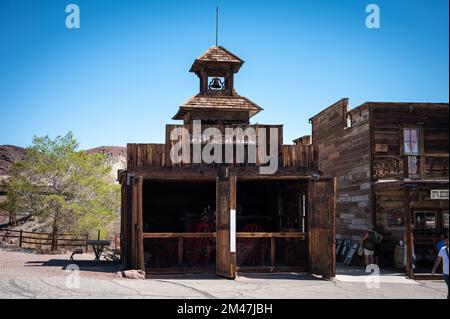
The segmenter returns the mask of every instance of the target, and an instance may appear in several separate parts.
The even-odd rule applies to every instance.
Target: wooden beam
[[[308,233],[300,232],[257,232],[253,233],[249,232],[237,232],[236,235],[237,238],[297,238],[306,239]],[[173,238],[216,238],[216,232],[211,232],[209,233],[143,233],[143,238],[162,238],[166,239]]]
[[[307,233],[299,232],[257,232],[253,233],[249,232],[238,232],[236,237],[239,238],[305,238],[307,237]]]
[[[137,215],[138,221],[137,227],[138,249],[138,268],[141,270],[145,270],[144,250],[143,233],[143,179],[142,177],[138,177],[138,217]]]
[[[132,182],[132,204],[131,227],[131,267],[132,269],[136,269],[138,265],[137,256],[137,243],[138,239],[137,234],[137,220],[138,198],[138,194],[137,179],[133,177]]]
[[[208,167],[195,168],[193,167],[150,167],[143,169],[131,170],[128,172],[141,176],[145,179],[158,180],[165,181],[170,180],[177,181],[181,180],[202,181],[215,181],[218,173],[218,168],[210,166]],[[261,175],[259,171],[259,167],[234,167],[229,170],[241,181],[275,180],[306,180],[311,178],[311,172],[300,170],[294,167],[280,167],[276,173],[272,175]]]
[[[215,232],[211,232],[209,233],[145,233],[143,234],[143,238],[167,238],[165,239],[174,238],[213,238],[217,237]]]
[[[275,237],[272,237],[271,240],[271,266],[275,267],[273,266],[275,266],[276,253],[275,255],[275,243],[276,245]]]
[[[180,266],[181,267],[183,263],[183,237],[178,237],[178,266]]]
[[[278,272],[304,272],[308,271],[308,267],[304,266],[285,266],[269,267],[265,266],[259,267],[249,267],[245,266],[247,267],[237,267],[237,271],[242,272],[253,272],[257,273]]]
[[[411,205],[410,190],[406,188],[404,192],[404,212],[406,243],[406,262],[407,260],[406,269],[406,273],[409,278],[413,278],[413,264],[412,260],[413,246],[414,245],[411,226]]]

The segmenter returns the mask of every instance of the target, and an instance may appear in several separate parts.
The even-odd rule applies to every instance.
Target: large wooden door
[[[131,268],[134,269],[145,270],[144,258],[143,235],[143,206],[142,201],[143,177],[134,177],[132,180],[132,203],[131,207],[132,211],[131,218]]]
[[[225,278],[234,279],[236,278],[236,176],[229,176],[228,171],[225,170],[220,173],[216,183],[216,274]]]
[[[311,179],[309,182],[308,193],[309,203],[308,222],[309,264],[310,272],[320,275],[324,278],[334,277],[336,272],[335,237],[335,178],[322,178],[320,179]]]

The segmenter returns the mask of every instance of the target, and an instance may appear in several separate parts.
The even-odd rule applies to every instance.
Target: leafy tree
[[[105,154],[89,154],[84,151],[78,151],[78,143],[70,131],[64,136],[59,136],[54,139],[47,137],[33,137],[32,144],[27,150],[27,155],[25,160],[14,163],[8,187],[11,194],[11,200],[6,200],[14,215],[18,211],[27,211],[33,216],[38,216],[52,232],[55,239],[58,232],[84,233],[99,229],[106,233],[109,224],[117,217],[120,204],[119,187],[107,182],[106,178],[112,168],[106,164]],[[56,248],[55,242],[51,249]]]
[[[17,219],[18,203],[17,199],[17,195],[9,185],[8,186],[6,192],[6,199],[4,202],[0,203],[0,210],[5,211],[9,216],[9,220],[8,224],[14,226],[16,225]]]

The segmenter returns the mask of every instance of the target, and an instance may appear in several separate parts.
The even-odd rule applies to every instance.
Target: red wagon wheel
[[[164,240],[151,240],[149,244],[147,250],[149,253],[149,258],[145,261],[157,267],[169,267],[172,263],[176,261],[178,245],[176,241],[169,239]]]
[[[193,238],[188,240],[187,241],[186,258],[189,265],[193,267],[197,267],[204,266],[209,262],[210,257],[211,247],[210,249],[211,242],[209,238]],[[196,226],[196,233],[206,233],[210,231],[210,225],[204,222],[199,222]]]
[[[241,252],[242,262],[249,266],[260,266],[264,260],[265,250],[264,239],[260,238],[243,238],[241,241]],[[245,232],[255,233],[256,232],[264,232],[264,228],[258,224],[247,224],[242,231]]]

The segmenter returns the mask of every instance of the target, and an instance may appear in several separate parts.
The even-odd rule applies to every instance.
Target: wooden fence
[[[31,248],[36,248],[36,246],[50,246],[53,251],[58,249],[58,247],[83,247],[87,251],[88,247],[87,243],[88,239],[88,235],[83,235],[79,236],[68,234],[57,234],[55,237],[52,233],[34,232],[30,232],[21,230],[5,229],[0,229],[0,241],[7,241],[14,238],[19,247],[24,247],[24,245],[35,245]]]

